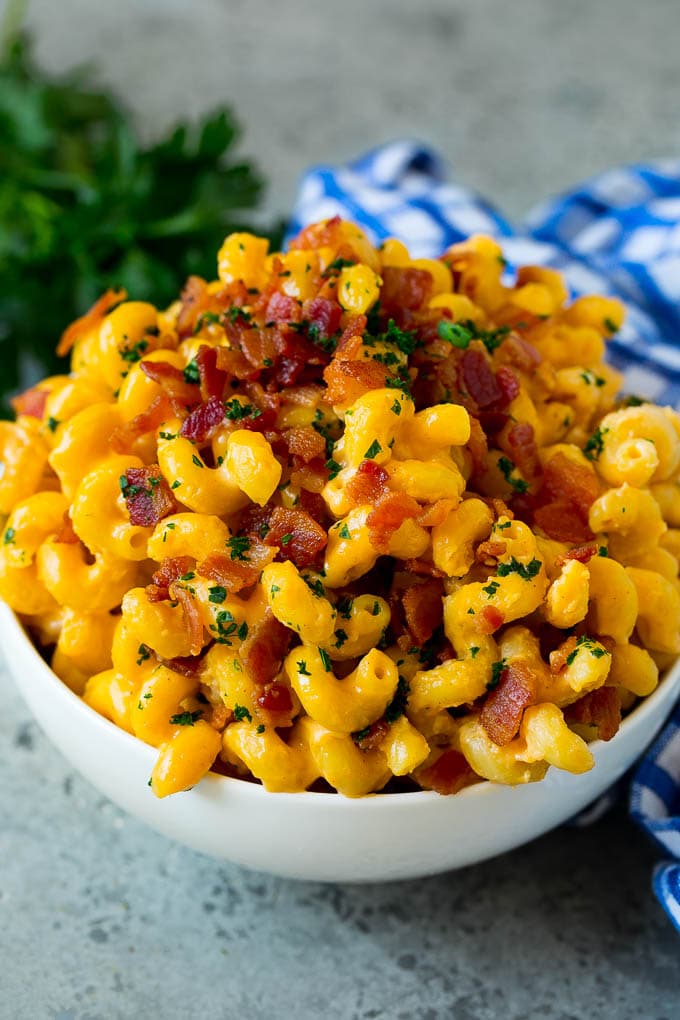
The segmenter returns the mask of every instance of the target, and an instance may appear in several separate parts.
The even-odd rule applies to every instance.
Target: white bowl
[[[282,876],[319,881],[381,881],[419,877],[469,865],[526,843],[565,821],[592,802],[627,770],[656,734],[671,711],[680,690],[680,662],[673,667],[657,689],[626,718],[612,742],[593,742],[594,768],[584,775],[572,775],[551,768],[543,782],[519,787],[507,787],[488,782],[475,785],[450,798],[425,791],[371,796],[355,800],[324,793],[271,794],[257,784],[210,774],[193,790],[159,801],[146,785],[156,756],[155,750],[104,719],[72,693],[46,665],[12,612],[0,602],[0,637],[7,664],[23,697],[46,734],[78,771],[115,803],[169,837],[209,855]]]

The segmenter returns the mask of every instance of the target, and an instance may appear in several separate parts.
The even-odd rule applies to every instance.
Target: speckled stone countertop
[[[0,805],[0,1020],[290,1020],[675,1020],[680,1002],[680,942],[649,890],[655,852],[619,809],[586,831],[561,829],[503,858],[438,878],[381,886],[324,886],[283,881],[214,862],[167,841],[120,812],[74,773],[39,731],[0,665]],[[536,201],[610,164],[673,154],[680,150],[678,34],[680,7],[676,0],[533,0],[423,1],[343,0],[342,5],[302,0],[277,0],[120,0],[106,5],[84,0],[34,0],[29,11],[39,58],[52,70],[94,60],[104,81],[120,90],[146,132],[231,99],[248,129],[241,151],[255,154],[272,183],[267,211],[286,212],[299,174],[311,162],[346,159],[381,140],[415,134],[439,148],[455,164],[459,180],[492,196],[504,210],[517,217]]]

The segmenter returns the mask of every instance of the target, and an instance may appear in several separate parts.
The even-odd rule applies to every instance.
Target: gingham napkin
[[[486,233],[501,239],[510,276],[514,267],[527,263],[551,266],[563,272],[573,294],[598,293],[620,297],[629,308],[626,325],[609,344],[609,360],[624,373],[626,390],[661,403],[680,406],[680,321],[680,159],[608,170],[531,212],[525,224],[516,230],[494,207],[473,192],[448,181],[446,167],[436,154],[414,141],[390,142],[343,167],[318,166],[304,174],[288,233],[289,238],[310,222],[338,214],[360,224],[375,243],[392,235],[404,241],[415,257],[432,257],[472,233]],[[668,856],[680,861],[680,705],[670,722],[638,766],[633,779],[630,801],[631,816],[647,831]],[[680,931],[680,863],[658,864],[653,881],[654,890],[675,925]],[[615,797],[608,795],[579,819],[583,823],[597,818]]]

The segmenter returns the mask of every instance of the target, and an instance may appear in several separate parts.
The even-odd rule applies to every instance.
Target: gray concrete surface
[[[41,735],[0,666],[0,805],[0,1019],[5,1020],[181,1020],[185,1018],[338,1020],[670,1020],[679,1014],[678,940],[649,889],[654,851],[619,810],[586,832],[562,829],[515,853],[460,873],[399,885],[359,887],[296,884],[225,867],[172,844],[122,814],[76,775]],[[535,201],[612,163],[677,153],[680,146],[678,41],[680,10],[677,0],[483,0],[460,2],[245,0],[119,0],[107,5],[86,0],[33,0],[30,13],[42,62],[56,70],[90,58],[133,108],[145,132],[231,99],[247,128],[242,151],[254,153],[272,181],[267,209],[285,212],[299,174],[309,162],[347,159],[378,141],[406,134],[434,143],[455,165],[459,179],[484,191],[517,217]]]

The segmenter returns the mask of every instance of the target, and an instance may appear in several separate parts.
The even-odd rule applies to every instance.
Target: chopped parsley
[[[333,480],[339,473],[342,469],[341,465],[331,458],[326,461],[325,466],[329,473],[329,481]]]
[[[353,600],[349,597],[345,596],[338,600],[336,607],[337,614],[344,619],[350,619]]]
[[[136,665],[139,666],[145,661],[149,659],[151,655],[151,649],[144,644],[140,644],[138,648],[137,653],[139,657],[136,661]]]
[[[217,604],[221,604],[225,601],[227,593],[226,588],[220,585],[210,586],[208,590],[209,594],[209,602]]]
[[[196,454],[192,454],[192,463],[196,466],[200,468],[204,467],[203,463],[200,459]]]
[[[250,323],[252,319],[251,314],[245,309],[239,306],[231,306],[227,311],[227,317],[230,323],[235,324],[240,319],[246,323]]]
[[[177,433],[174,433],[166,431],[160,431],[158,436],[162,439],[167,440],[172,440],[177,438]]]
[[[248,722],[252,722],[252,716],[250,712],[247,707],[236,704],[234,708],[234,720],[239,721],[247,720]]]
[[[495,594],[499,587],[499,583],[496,581],[491,581],[488,585],[483,587],[482,590],[487,593],[487,597],[490,598]],[[467,611],[470,612],[470,610]]]
[[[292,541],[293,537],[293,533],[286,533],[281,538],[281,545],[286,546]]]
[[[15,538],[16,533],[14,528],[9,527],[4,531],[3,544],[5,545],[14,544]]]
[[[516,469],[515,465],[507,456],[501,456],[498,460],[498,467],[507,482],[516,492],[521,494],[526,492],[529,487],[529,483],[525,479],[513,477],[513,473]]]
[[[606,383],[606,379],[600,376],[598,376],[592,371],[588,369],[579,374],[587,385],[594,385],[599,388],[603,387]]]
[[[244,620],[239,626],[237,632],[237,636],[241,641],[245,640],[248,634],[248,625]]]
[[[496,688],[500,682],[502,674],[505,669],[507,664],[504,658],[493,663],[491,667],[491,679],[486,685],[487,690],[492,690]]]
[[[348,640],[348,635],[343,629],[339,629],[335,631],[336,642],[335,640],[335,648],[341,648],[344,643]]]
[[[609,556],[608,549],[604,546],[600,546],[598,549],[598,553],[596,554],[600,557],[604,557],[605,558]]]
[[[131,364],[140,361],[144,353],[148,348],[149,345],[147,340],[141,339],[135,343],[132,347],[120,351],[120,355],[123,360]]]
[[[258,408],[248,403],[242,404],[235,398],[225,402],[225,418],[232,421],[239,421],[245,419],[256,419],[262,415],[262,411]]]
[[[270,593],[272,597],[273,598],[274,598],[276,594],[280,592],[281,590],[280,586],[273,584],[270,588]]]
[[[183,373],[184,381],[189,384],[198,384],[200,381],[200,375],[197,363],[194,358],[183,368]]]
[[[193,726],[197,720],[201,718],[203,714],[202,710],[197,710],[195,711],[185,711],[170,717],[170,722],[173,725],[188,726]]]
[[[584,445],[583,451],[587,459],[593,461],[597,460],[602,453],[604,448],[604,437],[610,429],[598,427]]]
[[[393,319],[389,319],[388,326],[386,332],[379,338],[382,342],[394,344],[403,354],[410,355],[415,349],[418,344],[415,331],[411,331],[403,330],[396,325]]]
[[[178,578],[182,581],[188,581],[194,579],[196,575],[194,571],[190,571],[182,575]]]
[[[220,321],[220,317],[219,313],[207,311],[202,313],[197,320],[194,330],[194,335],[201,331],[207,324],[218,324]]]
[[[323,649],[319,647],[318,649],[321,660],[323,665],[326,672],[331,672],[331,662],[330,657],[327,652]]]
[[[340,529],[338,533],[340,538],[347,540],[351,540],[352,536],[346,523],[344,523]]]
[[[382,447],[376,438],[370,445],[364,454],[364,459],[373,459],[382,451]]]
[[[317,578],[313,579],[306,575],[302,575],[303,579],[308,587],[317,598],[325,597],[326,592],[322,582]]]
[[[479,646],[471,646],[470,649],[471,657],[474,659],[477,655],[480,649]]]
[[[510,327],[506,325],[490,330],[479,329],[471,319],[460,323],[454,323],[446,319],[441,319],[437,328],[439,337],[443,340],[460,349],[466,349],[473,339],[481,340],[491,354],[505,340],[510,332]]]
[[[233,536],[227,540],[226,545],[230,552],[230,557],[232,560],[249,561],[247,553],[250,548],[250,540],[245,536]]]
[[[398,416],[401,414],[401,405],[400,400],[396,399],[391,407],[391,412]]]
[[[265,732],[265,725],[263,724],[259,724],[256,729],[256,734],[261,734]]]
[[[533,559],[526,565],[521,563],[513,556],[508,563],[499,563],[497,571],[499,577],[504,577],[516,572],[523,580],[529,580],[537,576],[542,566],[541,560]]]
[[[616,334],[619,330],[619,326],[609,317],[604,317],[603,323],[608,332],[612,334]]]
[[[229,610],[221,610],[216,614],[215,621],[215,625],[211,625],[210,630],[216,633],[215,641],[219,644],[225,644],[231,647],[231,642],[229,639],[237,632],[237,625],[232,614]]]
[[[576,647],[569,654],[566,659],[566,663],[568,666],[572,664],[576,658],[581,648],[589,651],[592,657],[599,659],[606,655],[610,654],[607,650],[597,643],[587,635],[582,635],[578,638]]]
[[[59,420],[51,416],[49,416],[46,423],[47,427],[50,432],[54,433],[60,423]]]
[[[299,675],[311,676],[311,672],[307,669],[307,665],[305,660],[301,660],[296,663]]]
[[[354,261],[345,259],[339,257],[329,264],[323,272],[322,277],[326,278],[332,276],[337,275],[345,268],[353,267],[356,263]]]
[[[407,680],[401,675],[399,675],[398,684],[393,699],[387,707],[385,711],[385,718],[388,723],[392,724],[404,714],[410,690]]]
[[[182,483],[178,480],[174,480],[170,488],[174,490],[180,487]]]

